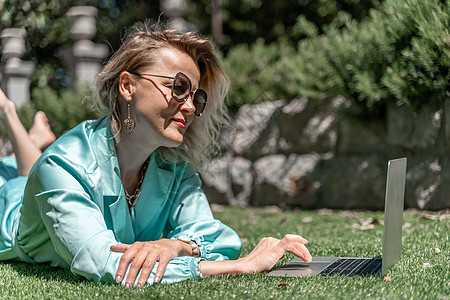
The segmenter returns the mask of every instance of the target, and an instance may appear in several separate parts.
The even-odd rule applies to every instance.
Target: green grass
[[[12,262],[0,263],[0,299],[54,298],[89,299],[93,298],[106,299],[208,299],[212,298],[225,299],[302,299],[450,299],[450,258],[449,245],[450,219],[447,212],[436,213],[412,211],[406,211],[404,217],[402,260],[389,271],[390,282],[379,276],[369,276],[348,278],[339,276],[299,278],[272,278],[263,274],[251,275],[214,277],[171,284],[159,284],[138,289],[126,289],[120,286],[105,284],[96,284],[72,275],[69,271],[42,265],[32,265]],[[254,209],[225,208],[224,211],[214,213],[216,217],[236,230],[243,240],[242,256],[249,253],[262,236],[282,237],[286,233],[295,233],[300,234],[309,240],[308,248],[313,255],[328,256],[381,256],[383,226],[377,221],[384,219],[382,212],[345,212],[333,211],[325,214],[314,211],[304,211],[282,212],[268,208]],[[374,229],[364,230],[357,226],[369,218],[373,218]],[[292,255],[287,255],[278,265],[290,259]],[[278,287],[281,282],[289,283],[290,285]],[[435,253],[435,248],[439,248],[441,253]]]

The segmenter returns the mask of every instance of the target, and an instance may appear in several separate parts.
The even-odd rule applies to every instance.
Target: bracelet
[[[200,255],[200,251],[198,246],[197,243],[189,238],[182,236],[178,236],[173,238],[172,238],[189,244],[192,250],[192,255],[195,257],[199,257]]]

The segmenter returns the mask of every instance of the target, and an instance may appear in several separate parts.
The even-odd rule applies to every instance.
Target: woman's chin
[[[165,146],[170,148],[174,148],[179,147],[182,143],[184,138],[183,135],[179,134],[180,135],[177,135],[169,137],[166,139],[167,143]]]

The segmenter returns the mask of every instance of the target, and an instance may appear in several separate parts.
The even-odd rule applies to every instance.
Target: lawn
[[[159,284],[138,289],[136,288],[126,289],[120,286],[92,283],[75,276],[68,271],[41,265],[34,266],[22,263],[0,263],[0,299],[52,298],[85,299],[97,298],[118,299],[208,299],[212,298],[225,299],[264,299],[268,298],[279,299],[412,299],[450,299],[450,254],[449,250],[450,212],[425,212],[410,210],[404,213],[403,248],[401,261],[390,270],[387,277],[371,276],[349,278],[340,276],[296,278],[273,278],[262,274],[231,277],[227,276],[215,277],[172,284]],[[293,211],[283,212],[274,208],[248,209],[216,207],[214,213],[216,217],[236,230],[243,240],[242,255],[248,254],[261,237],[266,236],[282,237],[286,233],[298,233],[309,240],[308,247],[313,255],[328,256],[380,256],[382,251],[383,213],[367,211],[333,211],[329,210],[309,211]],[[293,256],[287,255],[279,264]]]

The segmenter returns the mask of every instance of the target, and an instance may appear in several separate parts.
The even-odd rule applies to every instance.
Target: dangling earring
[[[134,129],[135,127],[135,121],[131,119],[130,108],[132,99],[126,100],[127,102],[127,117],[123,122],[123,127],[126,133],[130,134]]]

